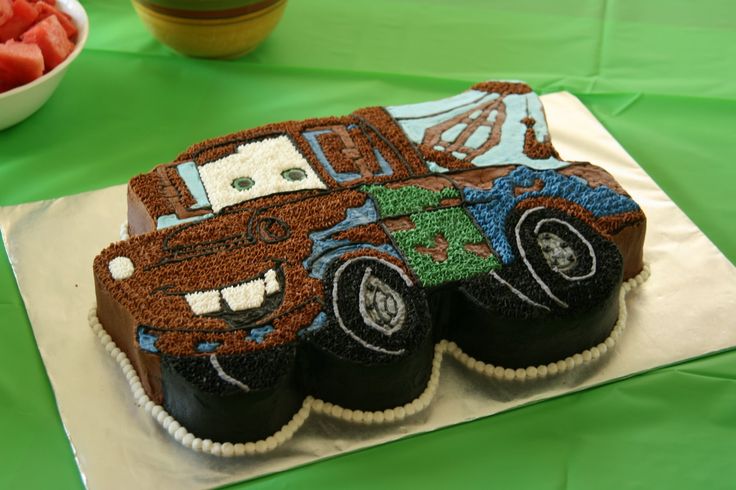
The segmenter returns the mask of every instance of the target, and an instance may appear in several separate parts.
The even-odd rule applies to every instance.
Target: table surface
[[[0,133],[0,206],[51,198],[122,183],[160,162],[168,161],[192,142],[269,122],[346,113],[363,106],[408,103],[452,95],[483,79],[522,79],[541,93],[568,90],[581,99],[636,160],[733,263],[736,259],[736,201],[731,184],[736,176],[736,7],[731,1],[649,0],[631,3],[621,0],[469,0],[448,2],[436,0],[292,0],[279,27],[253,54],[236,61],[193,60],[174,54],[151,38],[126,0],[86,0],[92,28],[88,44],[51,100],[28,121]],[[233,488],[413,488],[480,487],[553,489],[624,488],[733,488],[736,474],[736,351],[732,351],[639,375],[631,379],[243,483]],[[78,488],[82,485],[6,254],[0,254],[0,488]]]

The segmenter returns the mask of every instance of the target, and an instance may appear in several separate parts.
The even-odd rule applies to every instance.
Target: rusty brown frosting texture
[[[472,89],[499,95],[476,114],[463,113],[427,129],[421,144],[412,141],[386,108],[359,109],[350,115],[270,124],[194,144],[175,159],[131,179],[128,188],[128,240],[111,244],[96,257],[93,265],[99,321],[135,367],[147,394],[204,437],[223,437],[220,422],[233,425],[232,440],[246,441],[275,431],[291,417],[294,402],[311,393],[354,410],[390,408],[412,400],[423,391],[431,369],[432,339],[449,338],[469,348],[490,339],[500,346],[475,348],[473,355],[482,361],[515,368],[558,361],[544,356],[573,353],[606,336],[616,320],[619,283],[640,273],[647,218],[610,174],[586,162],[560,162],[559,169],[531,170],[515,161],[479,168],[471,160],[501,144],[505,122],[519,122],[525,127],[518,145],[526,160],[560,159],[548,135],[538,137],[539,120],[509,110],[504,98],[532,95],[528,85],[512,82],[482,82]],[[274,182],[313,182],[292,192],[285,185],[217,210],[197,197],[191,178],[204,185],[206,172],[221,172],[223,186],[244,190],[261,183],[231,171],[223,162],[245,145],[287,144],[294,163],[268,177]],[[521,231],[525,247],[539,249],[525,262],[539,273],[526,271],[514,234]],[[495,237],[487,229],[485,208],[503,215]],[[250,408],[273,416],[247,423],[238,414]],[[474,325],[463,331],[452,331],[454,311]],[[426,269],[452,279],[426,287]],[[596,298],[599,304],[566,305],[572,297]],[[544,278],[558,295],[546,294],[533,278]],[[275,162],[258,161],[252,175],[261,175]],[[471,135],[486,130],[488,139],[475,145]],[[608,263],[596,274],[594,254]],[[448,170],[444,173],[432,173],[428,161]],[[488,318],[503,328],[489,334]],[[577,188],[588,197],[577,200],[570,190]],[[505,239],[510,244],[512,260],[502,248]],[[462,125],[461,143],[452,130]],[[600,196],[614,204],[590,202]],[[507,212],[500,202],[513,203]]]

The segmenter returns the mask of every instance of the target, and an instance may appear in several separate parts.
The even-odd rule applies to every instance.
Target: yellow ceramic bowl
[[[210,58],[233,58],[241,56],[255,49],[270,33],[278,23],[286,6],[286,0],[212,0],[208,1],[194,0],[131,0],[139,17],[157,39],[177,51],[188,56]]]

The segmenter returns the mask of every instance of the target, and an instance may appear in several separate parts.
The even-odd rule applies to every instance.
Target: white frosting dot
[[[265,440],[261,440],[255,443],[255,452],[258,453],[262,454],[266,452],[267,452],[268,449]]]
[[[590,349],[590,353],[593,360],[597,359],[600,357],[601,353],[598,347],[593,347]]]
[[[182,444],[186,447],[192,448],[195,437],[193,434],[187,432],[182,439]]]
[[[234,454],[234,446],[231,442],[227,442],[222,444],[221,448],[221,452],[222,456],[227,457],[232,457]]]
[[[252,455],[256,453],[256,447],[255,443],[251,442],[247,442],[246,444],[245,442],[244,448],[245,454],[250,455]]]
[[[278,444],[276,438],[273,436],[269,436],[266,440],[266,447],[268,451],[270,451],[276,448]]]
[[[194,438],[191,443],[191,446],[194,451],[199,452],[202,450],[202,446],[203,442],[200,438]]]
[[[183,439],[187,433],[186,428],[182,427],[179,427],[173,434],[176,441],[183,442]]]
[[[122,256],[118,256],[109,262],[108,267],[111,275],[114,280],[123,280],[131,277],[134,272],[134,265],[130,258]]]
[[[221,443],[216,442],[214,443],[213,443],[210,449],[210,453],[215,456],[218,456],[222,455],[221,450]]]

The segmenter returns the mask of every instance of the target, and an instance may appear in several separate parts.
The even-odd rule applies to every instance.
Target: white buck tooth
[[[275,269],[270,269],[264,274],[265,282],[265,290],[267,295],[280,291],[280,286],[277,277]]]
[[[216,290],[210,290],[208,291],[203,291],[186,294],[185,298],[194,314],[200,315],[215,312],[221,310],[220,292]]]
[[[266,287],[263,279],[257,279],[246,283],[222,289],[222,295],[230,308],[235,311],[260,307],[264,300]]]

